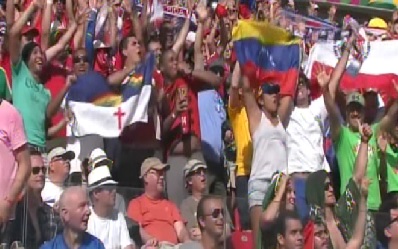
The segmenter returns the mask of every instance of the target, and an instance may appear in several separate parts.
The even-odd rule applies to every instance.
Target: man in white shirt
[[[88,176],[88,185],[89,195],[92,203],[92,207],[91,209],[92,213],[88,221],[88,225],[87,232],[88,232],[98,238],[102,241],[106,249],[112,249],[116,248],[127,249],[135,249],[135,245],[129,235],[126,221],[122,213],[114,209],[116,197],[116,187],[117,183],[112,179],[108,166],[104,165],[94,168]]]
[[[49,164],[48,173],[48,177],[46,180],[44,188],[42,192],[42,197],[44,202],[50,206],[53,207],[55,203],[57,203],[64,189],[64,184],[69,175],[70,169],[70,161],[74,159],[75,155],[73,151],[68,151],[61,147],[56,147],[49,152],[47,159]]]

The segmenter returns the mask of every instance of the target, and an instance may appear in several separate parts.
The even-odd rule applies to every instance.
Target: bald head
[[[75,231],[82,232],[86,231],[87,227],[88,219],[91,212],[90,211],[87,194],[85,189],[79,186],[73,186],[64,190],[60,197],[59,203],[60,215],[62,220],[64,224],[64,229],[71,229]]]
[[[61,195],[59,201],[59,205],[60,209],[62,209],[66,208],[72,204],[76,203],[77,200],[81,200],[82,199],[87,198],[87,194],[85,189],[84,189],[80,186],[73,186],[65,189]]]

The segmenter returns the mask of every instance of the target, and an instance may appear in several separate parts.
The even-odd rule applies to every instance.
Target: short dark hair
[[[388,212],[380,212],[375,214],[375,220],[376,236],[378,241],[385,247],[387,247],[389,239],[385,234],[385,230],[389,225],[391,221],[390,213]]]
[[[391,209],[398,209],[398,192],[394,192],[396,191],[392,192],[389,192],[386,197],[382,203],[379,208],[379,212],[389,213]]]
[[[129,41],[130,38],[135,37],[136,37],[134,33],[132,32],[129,33],[129,34],[122,38],[120,42],[120,46],[119,47],[121,52],[125,49],[127,48]]]
[[[286,210],[282,212],[281,212],[278,217],[275,221],[275,231],[276,235],[280,234],[284,236],[286,235],[286,231],[287,225],[286,227],[287,220],[299,220],[301,223],[301,219],[297,213],[298,212]]]
[[[29,148],[30,156],[42,156],[42,153],[37,150],[33,148]]]
[[[200,223],[200,219],[205,217],[205,208],[207,201],[214,200],[222,200],[222,198],[217,196],[211,195],[205,195],[207,196],[203,196],[200,200],[197,207],[197,212],[196,216],[197,218],[197,222],[200,229],[202,230],[203,228]]]

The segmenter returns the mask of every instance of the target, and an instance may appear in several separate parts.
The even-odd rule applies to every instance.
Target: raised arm
[[[30,18],[35,12],[44,7],[44,5],[43,0],[34,0],[29,6],[22,14],[18,20],[14,24],[9,32],[9,40],[13,42],[9,42],[9,49],[11,60],[11,61],[14,65],[18,63],[20,59],[21,51],[21,32],[23,28],[26,24]],[[13,0],[9,0],[7,1],[13,2]]]
[[[274,220],[278,217],[279,211],[281,207],[281,203],[283,202],[283,197],[285,193],[286,189],[289,179],[289,177],[285,175],[282,175],[280,186],[271,202],[266,209],[267,210],[264,210],[262,214],[261,223],[266,226],[269,226],[273,224]]]
[[[244,103],[246,110],[248,118],[249,124],[249,128],[251,135],[253,135],[257,129],[261,120],[261,116],[262,114],[258,104],[252,88],[251,87],[249,80],[246,76],[243,76],[243,95]]]
[[[288,124],[288,122],[290,118],[291,113],[293,109],[293,100],[292,96],[283,96],[279,101],[278,114],[281,120],[284,127],[286,128]]]
[[[361,183],[361,182],[364,178],[366,174],[367,170],[368,156],[368,145],[369,141],[372,136],[372,130],[370,126],[366,124],[361,125],[360,123],[359,125],[359,129],[361,136],[361,140],[360,144],[355,163],[355,166],[353,175],[353,179],[359,188]]]
[[[380,131],[385,132],[391,132],[394,128],[396,123],[398,112],[398,98],[396,99],[395,99],[393,103],[388,110],[386,114],[382,119],[380,122],[379,130],[378,130],[376,135],[379,135]],[[396,92],[398,93],[398,84],[394,79],[393,82],[392,82]]]
[[[193,13],[193,0],[187,0],[188,13],[184,23],[172,48],[172,49],[178,56],[180,53],[180,52],[182,49],[186,40],[189,30],[191,17]]]
[[[365,237],[365,233],[367,218],[367,198],[368,192],[369,180],[365,179],[363,179],[361,183],[361,198],[360,198],[358,214],[357,220],[355,226],[353,235],[346,245],[345,249],[360,249],[363,243],[364,237]]]
[[[194,67],[195,69],[204,70],[204,57],[202,51],[203,40],[204,26],[204,22],[206,21],[207,17],[207,11],[205,6],[201,3],[200,2],[196,10],[198,14],[199,23],[198,23],[195,40],[194,47]]]
[[[239,82],[241,81],[241,71],[240,66],[238,62],[236,62],[234,69],[232,74],[230,91],[229,96],[229,107],[232,108],[240,107],[241,103],[239,96],[239,90],[240,86]]]
[[[335,140],[337,139],[340,133],[341,129],[340,116],[340,112],[337,105],[330,92],[329,89],[330,76],[324,71],[322,71],[318,73],[317,78],[318,83],[320,86],[322,90],[323,95],[325,104],[329,117],[332,139]]]
[[[42,14],[42,18],[41,27],[42,28],[41,33],[41,43],[40,45],[42,50],[44,51],[48,49],[50,40],[51,19],[53,4],[53,0],[48,0],[44,10]]]

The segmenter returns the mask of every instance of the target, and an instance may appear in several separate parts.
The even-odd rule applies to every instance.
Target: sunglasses
[[[331,183],[332,182],[328,182],[326,183],[325,183],[324,187],[324,191],[329,191],[329,189],[333,187]]]
[[[33,175],[36,175],[40,173],[40,171],[44,174],[45,174],[47,169],[45,168],[47,167],[42,166],[40,167],[32,167],[32,170],[31,171]]]
[[[388,223],[389,224],[385,227],[388,227],[392,224],[398,221],[398,217],[397,217],[393,219]]]
[[[199,175],[206,174],[206,169],[202,168],[199,168],[195,170],[190,172],[189,175]]]
[[[261,86],[261,87],[263,94],[278,94],[280,91],[280,86],[277,84],[270,84],[266,83]]]
[[[74,64],[81,63],[87,63],[88,61],[88,57],[86,56],[76,56],[74,57],[73,58],[73,62]]]
[[[116,190],[116,186],[114,185],[104,185],[98,188],[99,192],[100,191],[104,190],[105,191],[111,192],[115,190]]]
[[[216,219],[220,217],[221,214],[223,218],[224,216],[224,209],[217,209],[219,208],[215,209],[212,211],[213,212],[204,216],[209,216],[213,218],[214,219]]]

